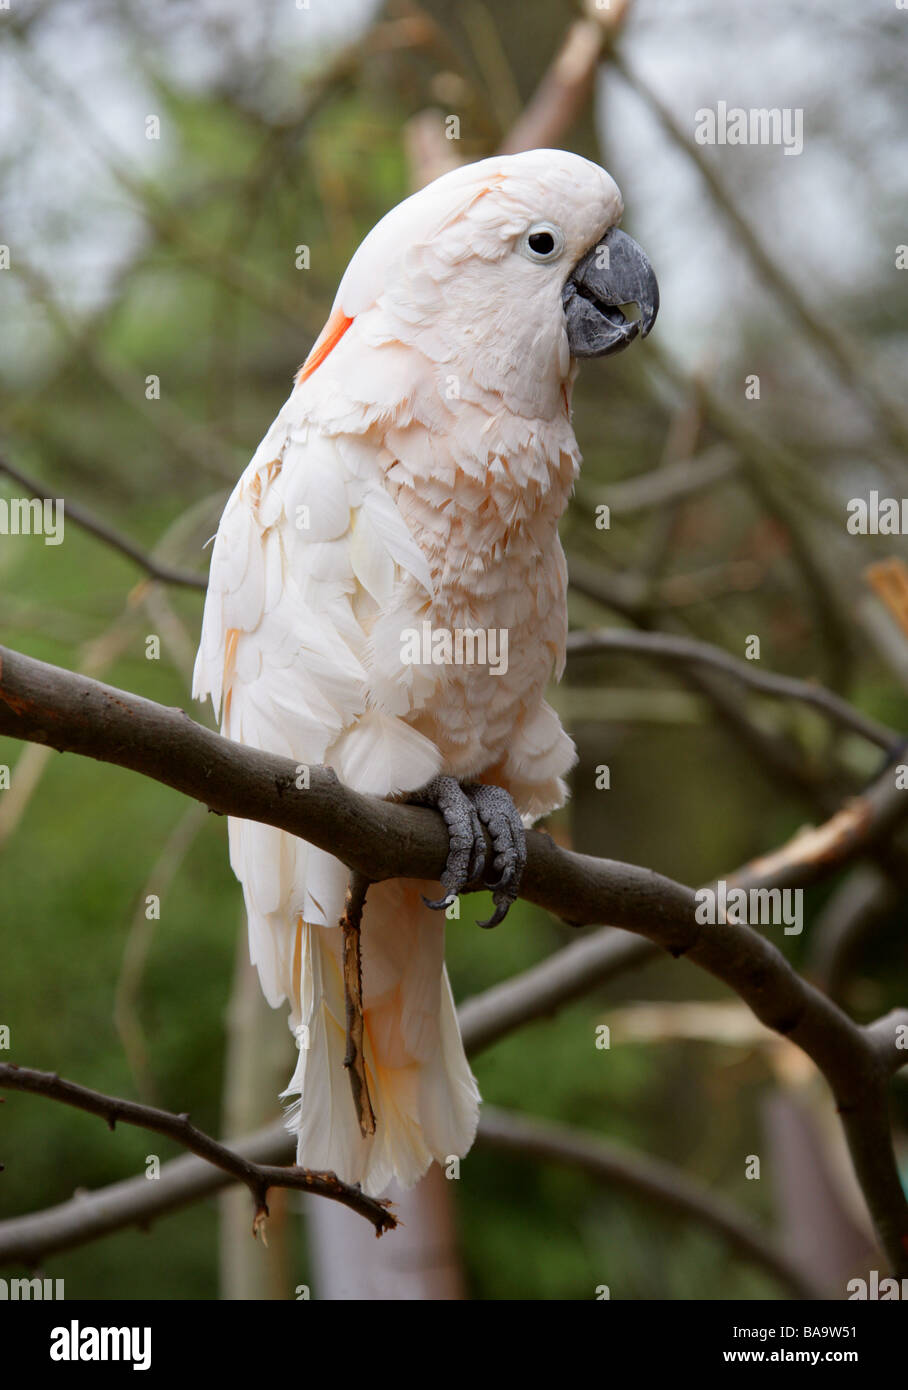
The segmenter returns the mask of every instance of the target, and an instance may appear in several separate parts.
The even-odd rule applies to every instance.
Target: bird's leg
[[[490,885],[495,909],[490,919],[477,923],[484,928],[494,927],[503,920],[512,904],[517,898],[527,858],[525,830],[519,813],[510,794],[502,787],[486,784],[475,784],[464,789],[482,824],[488,829],[494,854],[493,866],[500,876]]]
[[[438,775],[419,791],[407,797],[409,803],[433,807],[438,810],[444,818],[449,838],[449,849],[445,868],[440,878],[446,896],[436,902],[425,899],[427,905],[437,910],[447,908],[468,883],[480,878],[484,872],[486,855],[485,839],[479,817],[465,790],[454,776]]]
[[[493,927],[502,921],[517,896],[526,860],[525,834],[520,816],[511,797],[503,788],[485,784],[461,783],[452,775],[439,775],[424,788],[407,799],[413,803],[435,807],[443,816],[449,833],[449,854],[440,880],[446,895],[436,902],[425,900],[432,909],[445,909],[467,885],[481,877],[486,867],[485,825],[492,843],[494,868],[499,876],[491,886],[495,910],[489,920],[477,924],[485,928]]]

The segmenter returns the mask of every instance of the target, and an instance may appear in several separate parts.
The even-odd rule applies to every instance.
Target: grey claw
[[[435,910],[445,910],[468,884],[481,879],[486,866],[485,825],[492,843],[494,868],[500,877],[490,885],[495,909],[491,917],[477,925],[489,929],[501,923],[517,896],[526,861],[525,833],[519,814],[510,796],[503,788],[486,784],[461,785],[453,776],[440,775],[408,800],[414,803],[435,806],[443,816],[449,833],[449,852],[446,865],[440,879],[446,895],[438,900],[423,899],[427,906]]]
[[[511,796],[502,788],[484,783],[467,788],[467,792],[483,825],[488,829],[494,852],[493,866],[499,873],[499,878],[491,886],[495,910],[490,918],[477,924],[482,928],[491,928],[500,923],[517,897],[526,861],[526,845],[524,827]]]
[[[485,920],[477,920],[477,926],[483,929],[490,929],[500,924],[504,919],[514,899],[497,899],[493,893],[493,900],[495,903],[495,909],[491,917]]]
[[[423,899],[427,906],[435,910],[445,910],[469,883],[481,878],[485,867],[485,839],[478,814],[457,779],[451,776],[440,775],[409,800],[415,803],[433,806],[443,815],[449,836],[449,854],[440,882],[445,892],[443,897],[437,900]]]
[[[423,894],[421,899],[428,908],[435,910],[446,910],[456,898],[456,893],[448,894],[441,899],[431,900]]]

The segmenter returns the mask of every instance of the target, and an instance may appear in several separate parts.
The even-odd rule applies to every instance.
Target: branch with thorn
[[[0,1065],[0,1088],[30,1093],[63,1103],[103,1118],[112,1131],[119,1121],[139,1127],[171,1139],[249,1188],[255,1204],[252,1229],[254,1236],[263,1231],[268,1215],[267,1194],[271,1188],[285,1188],[309,1192],[337,1201],[371,1221],[378,1237],[398,1224],[387,1200],[368,1197],[358,1188],[342,1182],[334,1173],[309,1171],[298,1167],[257,1163],[228,1148],[192,1124],[188,1114],[177,1115],[157,1108],[111,1096],[63,1079],[55,1074],[5,1063]]]

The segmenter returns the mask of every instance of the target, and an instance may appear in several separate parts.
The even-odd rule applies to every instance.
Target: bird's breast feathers
[[[472,402],[446,401],[447,427],[440,431],[424,418],[434,410],[412,389],[378,416],[376,402],[352,399],[339,357],[351,333],[345,333],[311,378],[299,382],[231,495],[215,543],[194,692],[223,704],[223,730],[229,737],[307,762],[330,762],[351,785],[380,794],[416,788],[439,770],[474,776],[499,765],[510,745],[521,785],[533,783],[532,758],[519,737],[539,714],[545,685],[563,660],[566,574],[556,526],[577,472],[577,452],[568,421],[496,420]],[[571,741],[552,728],[561,750],[556,780],[573,758]],[[542,770],[548,798],[564,796],[545,766]],[[466,630],[483,634],[464,654],[457,635]],[[381,366],[366,374],[374,387],[385,377]],[[537,814],[541,801],[534,792],[524,809]],[[338,401],[343,393],[344,429],[338,429]]]

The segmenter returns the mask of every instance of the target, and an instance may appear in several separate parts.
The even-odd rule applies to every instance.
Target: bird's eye
[[[564,236],[559,228],[550,223],[540,223],[530,228],[523,239],[521,249],[529,259],[538,262],[549,262],[557,258],[564,246]]]
[[[531,234],[528,239],[528,244],[531,250],[536,253],[543,256],[550,254],[553,250],[555,245],[554,239],[551,233],[546,231]]]

